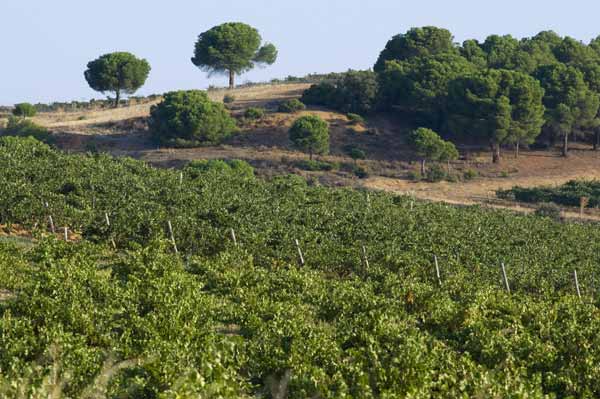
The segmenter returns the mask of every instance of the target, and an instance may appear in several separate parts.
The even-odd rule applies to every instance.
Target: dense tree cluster
[[[405,34],[395,36],[387,43],[375,66],[380,88],[378,95],[379,105],[390,110],[398,110],[414,117],[415,123],[436,129],[449,138],[485,142],[493,148],[494,160],[498,162],[502,146],[512,145],[518,154],[519,145],[530,144],[542,137],[552,143],[561,139],[564,155],[568,155],[568,144],[571,137],[593,138],[595,144],[600,142],[599,116],[600,96],[600,37],[586,44],[569,37],[561,37],[549,30],[532,37],[519,40],[510,36],[491,35],[483,42],[468,40],[461,45],[454,44],[450,31],[434,27],[413,28]]]

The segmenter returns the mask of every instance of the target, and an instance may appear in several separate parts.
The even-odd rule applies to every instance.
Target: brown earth
[[[269,111],[266,117],[256,122],[243,122],[240,133],[218,146],[189,149],[165,149],[153,144],[146,127],[146,120],[152,103],[111,110],[40,114],[35,120],[56,132],[59,146],[70,151],[105,151],[117,156],[130,156],[160,166],[178,166],[193,159],[241,159],[251,162],[262,175],[294,172],[317,179],[325,184],[361,186],[366,188],[414,195],[418,198],[457,204],[481,204],[527,212],[532,210],[530,206],[502,201],[495,198],[496,190],[509,188],[517,185],[529,187],[544,185],[558,185],[573,179],[600,179],[600,152],[593,152],[589,146],[576,144],[569,158],[561,158],[557,150],[543,151],[523,151],[517,160],[512,153],[505,153],[501,165],[491,164],[491,154],[486,149],[461,148],[461,152],[468,155],[468,160],[454,162],[450,168],[460,177],[467,170],[477,171],[478,177],[471,181],[431,183],[413,182],[408,179],[409,172],[419,169],[411,159],[411,154],[403,143],[403,136],[407,128],[401,119],[382,114],[369,118],[367,126],[351,125],[345,115],[325,109],[313,108],[297,114],[275,113],[277,101],[297,97],[309,86],[305,84],[284,85],[269,85],[240,89],[231,92],[237,100],[229,106],[234,116],[240,117],[248,106],[264,107]],[[337,170],[332,172],[307,172],[298,170],[293,163],[306,159],[306,154],[291,150],[286,133],[293,120],[303,114],[317,114],[329,122],[331,129],[331,154],[318,159],[343,165]],[[351,171],[354,162],[345,154],[349,144],[365,150],[368,159],[357,162],[369,171],[371,177],[362,180],[356,179]],[[210,91],[210,97],[221,101],[226,91]],[[587,218],[600,219],[600,214],[595,210],[587,210]],[[566,210],[567,216],[578,216],[577,209]]]

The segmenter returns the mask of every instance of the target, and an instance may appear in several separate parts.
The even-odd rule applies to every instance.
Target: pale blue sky
[[[138,94],[160,93],[175,89],[205,88],[210,84],[225,84],[225,79],[209,77],[191,64],[190,60],[197,35],[215,25],[229,21],[246,22],[258,28],[265,40],[273,42],[279,49],[279,60],[275,65],[245,74],[238,81],[259,80],[318,72],[344,71],[349,68],[362,69],[371,67],[389,37],[415,26],[432,25],[449,28],[460,42],[468,38],[482,39],[493,33],[524,37],[548,29],[586,41],[600,34],[600,3],[595,0],[509,0],[495,1],[473,0],[394,0],[276,0],[46,0],[0,0],[0,34],[2,50],[0,65],[0,104],[7,105],[22,101],[43,102],[100,98],[101,94],[90,90],[82,75],[88,61],[110,51],[129,51],[149,60],[153,69],[146,85]]]

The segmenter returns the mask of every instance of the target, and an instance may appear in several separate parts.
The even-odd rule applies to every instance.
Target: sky
[[[491,34],[510,34],[516,37],[531,36],[542,30],[549,30],[587,42],[600,34],[600,2],[593,0],[451,0],[304,0],[300,1],[272,0],[36,0],[20,1],[0,0],[0,35],[1,39],[0,72],[0,105],[10,105],[20,102],[41,102],[87,100],[104,96],[89,88],[83,76],[87,62],[109,52],[128,51],[151,62],[152,70],[146,85],[136,94],[144,95],[182,89],[204,89],[211,85],[226,85],[226,78],[217,76],[209,77],[190,62],[198,34],[224,22],[245,22],[257,28],[265,41],[274,43],[279,51],[279,59],[274,65],[253,70],[238,78],[238,82],[267,80],[317,72],[322,73],[371,68],[388,39],[413,27],[431,25],[447,28],[453,33],[457,42],[471,38],[482,39]]]

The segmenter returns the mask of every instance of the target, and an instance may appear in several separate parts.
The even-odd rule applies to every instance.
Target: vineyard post
[[[64,229],[64,239],[67,243],[68,239],[68,227],[65,226]]]
[[[179,181],[180,187],[183,183],[183,172],[180,172]]]
[[[170,219],[167,223],[171,241],[174,249],[175,253],[178,253],[178,250],[175,239],[172,226]]]
[[[580,200],[580,217],[583,218],[584,214],[585,207],[589,204],[589,198],[587,197],[581,197]]]
[[[54,223],[53,219],[51,215],[48,216],[48,217],[51,230],[51,231],[54,235],[56,232]]]
[[[237,241],[234,229],[232,227],[230,230],[231,237],[233,242],[236,247],[237,245]]]
[[[295,243],[297,248],[298,253],[300,262],[301,265],[304,266],[305,262],[303,254],[299,243],[298,239],[295,239]]]
[[[581,292],[579,283],[578,278],[577,270],[574,270],[574,278],[577,294],[580,299],[581,297]]]
[[[110,229],[111,224],[110,221],[109,217],[107,212],[105,212],[105,221],[108,228]],[[113,238],[111,236],[111,245],[112,245],[115,250],[116,248],[116,244]]]
[[[442,286],[440,269],[439,266],[438,259],[436,255],[434,255],[434,260],[436,272],[436,276],[440,287]]]
[[[504,263],[503,262],[501,263],[503,278],[505,286],[505,287],[508,293],[510,293],[511,292],[510,287],[508,280]]]
[[[366,248],[363,244],[362,249],[362,253],[364,265],[367,270],[369,269],[369,263],[366,250]]]

